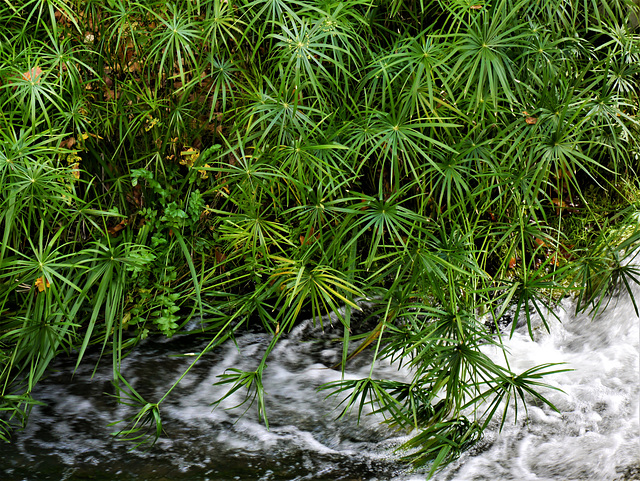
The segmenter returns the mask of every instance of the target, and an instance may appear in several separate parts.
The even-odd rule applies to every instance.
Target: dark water
[[[239,338],[237,348],[231,342],[205,356],[161,407],[166,434],[151,450],[129,450],[131,446],[115,440],[106,425],[131,413],[105,393],[114,394],[109,366],[103,367],[91,378],[92,366],[86,365],[71,379],[72,360],[59,360],[56,372],[38,386],[34,396],[48,405],[35,408],[27,430],[16,435],[13,445],[0,445],[0,480],[136,480],[386,480],[405,481],[425,479],[425,474],[412,472],[399,462],[392,448],[406,438],[380,424],[381,418],[369,415],[358,426],[353,415],[336,421],[336,400],[315,391],[323,383],[340,378],[340,372],[327,368],[339,360],[341,346],[327,335],[322,342],[309,342],[311,327],[309,323],[295,330],[276,350],[265,373],[270,430],[259,420],[255,409],[228,409],[243,401],[243,395],[235,395],[213,411],[210,405],[226,391],[226,387],[214,385],[227,367],[252,369],[269,339],[264,335],[246,334]],[[639,325],[629,298],[614,299],[607,311],[594,320],[561,312],[562,323],[553,323],[551,333],[538,329],[533,343],[523,331],[507,341],[512,369],[520,371],[544,362],[567,362],[576,370],[547,379],[565,392],[544,392],[561,411],[560,415],[534,403],[516,423],[508,422],[501,434],[493,425],[479,446],[436,476],[437,480],[607,481],[640,479],[639,388]],[[157,401],[194,358],[182,356],[194,349],[192,340],[176,339],[166,342],[150,341],[125,361],[123,372],[127,380],[150,402]],[[387,364],[376,366],[376,376],[399,379],[407,374]],[[363,358],[352,366],[347,376],[358,378],[368,375],[369,365]],[[563,306],[571,313],[569,300]],[[487,352],[498,359],[499,352]]]
[[[14,445],[1,445],[0,480],[195,480],[339,480],[390,479],[403,472],[404,467],[391,456],[389,448],[397,443],[397,434],[380,425],[381,418],[369,416],[358,425],[352,416],[337,421],[336,401],[316,392],[317,387],[327,381],[340,379],[340,373],[327,368],[339,359],[339,344],[330,339],[320,342],[298,342],[308,328],[302,327],[277,349],[268,367],[265,382],[267,387],[269,431],[259,419],[255,409],[230,409],[245,399],[243,394],[234,395],[215,410],[209,405],[226,393],[226,386],[213,386],[227,367],[253,369],[269,339],[263,334],[245,334],[237,340],[238,346],[229,343],[203,358],[161,406],[165,435],[153,448],[130,451],[131,446],[116,440],[108,433],[118,430],[106,424],[126,416],[131,410],[114,402],[110,366],[101,367],[91,379],[92,366],[86,364],[72,379],[73,359],[56,362],[58,370],[38,386],[34,396],[48,405],[34,408],[27,430],[16,435]],[[183,354],[194,349],[193,339],[148,343],[126,359],[123,371],[126,378],[147,401],[156,402],[172,382],[178,378],[194,358]],[[363,377],[368,374],[368,366],[363,360],[361,368],[355,367],[349,375]],[[398,377],[397,369],[380,365],[380,371]]]

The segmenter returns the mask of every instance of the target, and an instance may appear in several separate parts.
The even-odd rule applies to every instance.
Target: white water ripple
[[[380,424],[381,418],[366,407],[359,425],[354,412],[337,421],[339,399],[328,398],[316,388],[327,382],[341,379],[341,372],[330,368],[340,359],[341,349],[337,334],[316,343],[308,342],[311,323],[302,323],[278,346],[269,360],[264,381],[270,429],[259,419],[255,407],[232,409],[246,398],[241,391],[228,398],[215,411],[210,404],[224,394],[229,386],[215,385],[226,368],[254,370],[269,340],[267,335],[246,334],[205,356],[161,407],[166,434],[150,451],[128,451],[128,446],[114,441],[106,424],[131,413],[104,393],[111,391],[109,365],[91,379],[91,366],[84,367],[70,380],[68,366],[61,364],[58,372],[39,385],[34,395],[49,405],[35,408],[28,428],[16,435],[14,444],[1,447],[0,479],[13,481],[72,480],[89,479],[135,481],[166,480],[315,480],[412,481],[425,479],[426,472],[408,472],[392,451],[406,438]],[[437,481],[628,481],[640,479],[639,389],[639,352],[640,324],[628,296],[614,297],[605,311],[594,319],[584,314],[573,315],[573,303],[566,299],[558,312],[561,322],[550,320],[550,334],[539,324],[535,329],[535,342],[530,339],[525,327],[503,341],[508,349],[511,369],[518,373],[543,363],[565,363],[571,370],[544,379],[564,392],[547,389],[542,392],[561,412],[531,399],[527,415],[522,410],[516,423],[512,412],[501,433],[497,421],[491,424],[480,443],[433,478]],[[169,356],[184,352],[179,340],[144,345],[124,362],[124,377],[150,401],[161,398],[169,382],[178,378],[193,358]],[[387,363],[378,363],[375,374],[378,378],[406,379],[410,374]],[[366,377],[370,371],[365,356],[356,357],[345,376],[354,379]],[[504,362],[501,351],[487,346],[486,353],[497,362]]]
[[[574,370],[549,376],[546,381],[565,392],[546,390],[542,393],[560,410],[558,414],[545,405],[533,406],[516,424],[511,417],[500,434],[494,422],[479,454],[468,453],[435,477],[436,481],[452,480],[589,481],[637,480],[640,469],[639,389],[639,350],[640,326],[629,297],[613,298],[607,309],[593,320],[585,314],[571,315],[575,304],[566,300],[559,313],[562,322],[550,322],[550,334],[540,328],[535,331],[536,341],[532,341],[526,332],[516,332],[513,338],[504,341],[510,352],[511,368],[519,373],[537,364],[563,362]],[[496,352],[489,352],[497,361],[500,355]]]

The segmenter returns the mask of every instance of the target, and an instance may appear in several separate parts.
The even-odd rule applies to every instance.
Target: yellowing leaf
[[[80,176],[80,164],[78,163],[76,163],[71,166],[72,171],[72,175],[77,179],[79,180]]]
[[[43,72],[41,68],[39,66],[35,66],[37,67],[32,68],[26,72],[22,73],[22,77],[24,80],[31,81],[35,83],[39,84],[41,80],[40,78]]]
[[[50,285],[49,281],[46,281],[46,285],[45,286],[45,281],[43,277],[39,277],[35,282],[35,286],[37,287],[39,292],[43,292],[45,289],[50,287]]]
[[[207,179],[208,177],[208,171],[199,169],[198,171],[200,174],[202,179]],[[206,164],[202,167],[206,168],[210,168],[210,164]]]
[[[182,165],[186,165],[189,168],[193,167],[194,164],[200,154],[200,150],[189,147],[186,151],[182,151],[180,154],[182,158],[179,163]]]

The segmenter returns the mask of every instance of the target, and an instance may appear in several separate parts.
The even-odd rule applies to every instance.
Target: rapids
[[[92,376],[93,366],[87,361],[72,378],[73,359],[56,361],[54,372],[36,388],[34,396],[48,405],[34,408],[27,429],[15,435],[13,444],[0,446],[0,479],[4,481],[79,480],[261,480],[377,480],[410,481],[425,479],[425,472],[413,472],[400,462],[393,450],[406,436],[388,429],[377,415],[367,415],[357,424],[353,413],[337,420],[336,400],[316,391],[323,383],[340,378],[340,373],[327,367],[339,361],[341,347],[329,333],[318,342],[310,341],[319,332],[308,322],[301,324],[276,348],[265,373],[269,431],[258,418],[255,407],[230,409],[244,399],[237,393],[213,411],[210,404],[223,394],[227,387],[214,385],[226,368],[252,369],[269,339],[264,334],[245,334],[204,356],[161,407],[166,435],[150,450],[133,449],[108,434],[118,429],[106,425],[129,414],[128,408],[114,402],[108,362]],[[585,481],[640,480],[639,388],[639,347],[640,325],[628,296],[613,296],[606,310],[594,319],[582,314],[574,316],[572,302],[566,299],[557,312],[562,322],[550,321],[551,333],[537,327],[534,343],[523,328],[506,340],[512,369],[519,372],[541,363],[562,362],[574,370],[547,377],[545,381],[565,391],[544,390],[544,394],[561,410],[560,414],[534,402],[515,422],[511,417],[500,434],[492,424],[479,444],[434,477],[438,481],[452,480]],[[185,355],[193,340],[178,338],[161,342],[149,340],[124,361],[124,376],[147,400],[156,401],[194,358]],[[375,376],[400,380],[408,374],[389,364],[378,363]],[[351,362],[347,376],[359,378],[368,375],[369,365],[363,355]],[[491,356],[501,357],[500,352],[486,352]]]

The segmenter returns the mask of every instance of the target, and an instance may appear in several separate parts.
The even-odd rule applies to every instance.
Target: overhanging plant
[[[638,274],[620,260],[637,245],[638,77],[639,39],[627,17],[638,13],[632,2],[573,0],[471,2],[464,0],[414,1],[256,0],[15,2],[4,0],[0,9],[0,151],[0,221],[4,227],[0,252],[0,435],[5,440],[27,417],[34,387],[57,355],[73,355],[79,364],[90,345],[109,352],[121,400],[140,409],[120,435],[139,444],[162,436],[160,406],[175,385],[159,400],[145,400],[127,380],[120,360],[146,336],[190,335],[182,329],[193,315],[201,315],[210,350],[248,325],[260,325],[271,337],[271,350],[308,311],[316,320],[338,310],[343,343],[341,369],[362,350],[412,367],[412,379],[405,384],[377,378],[373,365],[369,377],[324,387],[344,396],[343,413],[369,406],[403,429],[418,429],[406,459],[433,472],[477,441],[490,420],[535,399],[547,404],[542,379],[560,369],[546,364],[518,373],[485,357],[481,346],[500,343],[483,322],[486,315],[495,323],[511,307],[526,320],[531,336],[534,315],[554,323],[546,309],[560,296],[576,292],[579,309],[600,309],[615,276],[627,290]],[[268,351],[254,372],[228,372],[222,378],[232,392],[245,389],[268,421],[262,373],[268,366]],[[350,315],[362,297],[371,299],[377,316],[369,332]]]

